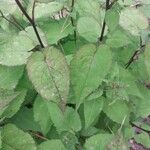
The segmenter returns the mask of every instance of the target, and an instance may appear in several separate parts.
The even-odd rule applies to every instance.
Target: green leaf
[[[0,64],[8,66],[13,66],[26,64],[26,62],[28,58],[31,54],[33,52],[29,52],[29,50],[33,49],[36,45],[29,37],[21,35],[13,34],[15,35],[9,35],[13,33],[6,33],[4,32],[0,34],[0,39],[4,37],[2,36],[6,37],[3,40],[1,45],[0,46]]]
[[[110,134],[104,133],[106,134],[98,134],[91,137],[87,139],[84,146],[86,150],[104,150],[106,148],[107,144],[109,144],[112,138],[112,135]]]
[[[34,131],[38,132],[37,131],[41,132],[41,129],[38,123],[34,121],[34,115],[33,117],[34,113],[33,115],[33,109],[30,108],[30,109],[26,107],[22,107],[22,109],[21,109],[10,119],[11,123],[15,124],[17,127],[23,130],[30,130]]]
[[[139,86],[139,89],[143,96],[143,98],[137,101],[136,104],[137,110],[136,108],[136,113],[139,117],[140,116],[144,118],[148,116],[149,116],[150,111],[149,107],[150,109],[150,103],[149,99],[150,95],[149,89],[147,89],[147,88],[143,86]],[[135,102],[134,100],[133,102]]]
[[[25,99],[26,94],[26,90],[18,92],[18,94],[9,104],[9,105],[5,111],[3,112],[2,117],[10,118],[15,114],[16,114],[19,109],[20,109],[21,105]]]
[[[117,29],[114,30],[108,34],[108,39],[106,40],[106,44],[113,48],[117,48],[125,46],[131,44],[133,41],[133,36],[131,39],[131,35],[127,33],[121,28],[118,26]]]
[[[130,33],[132,33],[134,35],[139,35],[140,31],[145,29],[149,27],[148,19],[144,16],[140,10],[132,7],[128,7],[128,8],[123,9],[120,15],[120,25],[126,30],[130,31]]]
[[[109,118],[115,122],[119,123],[120,124],[124,124],[122,125],[127,124],[128,124],[129,120],[129,118],[130,110],[125,101],[119,100],[112,102],[110,101],[109,103],[108,99],[105,104],[105,106],[103,110]]]
[[[110,9],[107,11],[106,12],[105,20],[108,27],[110,31],[113,31],[119,24],[119,19],[120,17],[118,7],[116,7],[118,6],[114,7],[111,9]]]
[[[150,138],[147,133],[140,133],[142,134],[138,134],[133,137],[135,138],[136,142],[141,144],[148,148],[149,148],[150,144]]]
[[[0,132],[0,150],[2,147],[2,142],[1,131]]]
[[[104,12],[101,11],[103,10],[101,10],[99,2],[96,0],[85,0],[87,1],[83,0],[77,0],[75,4],[75,10],[78,12],[81,17],[89,17],[93,18],[99,22],[102,23],[104,16]]]
[[[113,138],[113,139],[109,145],[107,147],[108,149],[115,150],[129,150],[129,145],[127,141],[126,141],[122,135],[115,135]]]
[[[48,110],[45,100],[43,99],[39,96],[35,99],[33,110],[34,112],[34,120],[39,123],[40,126],[43,133],[43,134],[47,134],[50,129],[52,124],[51,120],[50,115],[48,112],[47,114]]]
[[[78,139],[75,135],[76,134],[73,134],[69,132],[62,132],[61,135],[61,139],[63,143],[67,149],[68,150],[75,150],[76,143],[77,144],[79,144]]]
[[[15,2],[16,1],[10,0],[5,1],[7,0],[0,0],[0,9],[5,16],[9,16],[7,15],[11,14],[16,10],[17,6]],[[1,13],[0,15],[1,17]]]
[[[22,103],[23,103],[26,93],[26,91],[15,92],[11,90],[0,90],[0,116],[9,118],[13,116],[19,109],[20,108]]]
[[[95,120],[99,115],[103,107],[103,99],[101,98],[96,98],[98,99],[94,99],[90,101],[85,101],[84,104],[84,112],[85,124],[85,128],[91,127],[90,126]]]
[[[53,15],[57,12],[61,10],[63,7],[62,3],[54,1],[53,2],[45,3],[36,3],[35,8],[35,19],[38,19],[52,16]],[[29,15],[32,16],[32,4],[30,4],[28,10]]]
[[[27,133],[24,132],[16,127],[15,125],[11,124],[7,124],[7,125],[3,127],[2,132],[2,149],[0,150],[17,150],[15,149],[22,150],[20,149],[25,150],[36,150],[36,146],[34,141],[32,137]]]
[[[149,60],[150,56],[150,42],[148,42],[148,44],[146,46],[144,54],[145,56],[145,65],[149,76],[150,78],[150,58]]]
[[[7,89],[9,89],[10,90],[15,88],[17,84],[23,73],[23,71],[24,67],[22,66],[9,67],[0,65],[0,74],[1,72],[0,79],[0,88]]]
[[[39,45],[40,44],[38,40],[34,30],[32,26],[29,26],[24,29],[26,30],[21,31],[19,34],[19,35],[26,36],[32,40],[35,44],[35,45]],[[45,47],[49,45],[48,44],[46,36],[42,30],[38,27],[37,28],[38,32],[43,44],[44,44]]]
[[[39,23],[40,28],[42,29],[45,34],[47,39],[50,45],[51,44],[57,44],[58,41],[63,38],[73,33],[73,28],[71,24],[68,20],[64,19],[57,21],[43,21]]]
[[[108,72],[111,65],[112,58],[110,48],[104,45],[101,45],[98,49],[93,45],[89,44],[82,47],[75,55],[71,63],[71,80],[75,94],[77,107],[79,107],[79,106],[89,94],[98,88],[105,76]]]
[[[67,62],[64,55],[57,49],[53,47],[51,47],[43,49],[43,53],[41,52],[36,52],[30,57],[28,62],[27,65],[27,69],[29,77],[35,88],[40,95],[45,99],[57,102],[65,103],[67,99],[67,97],[69,90],[69,71],[68,67]]]
[[[77,26],[77,30],[80,36],[86,39],[87,41],[92,42],[97,42],[98,39],[100,35],[101,27],[97,21],[93,18],[91,17],[82,17],[78,19]]]
[[[49,140],[45,142],[44,142],[39,145],[37,150],[67,150],[61,141],[62,140]]]
[[[61,111],[57,104],[50,102],[47,103],[48,107],[52,122],[54,123],[54,125],[56,128],[58,132],[65,131],[72,131],[76,132],[80,130],[81,130],[81,123],[79,115],[75,110],[69,107],[67,107],[64,113]]]

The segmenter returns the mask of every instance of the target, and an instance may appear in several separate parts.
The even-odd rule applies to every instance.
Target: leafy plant
[[[20,150],[81,150],[129,150],[131,146],[129,141],[133,139],[147,148],[150,148],[150,123],[142,120],[150,115],[150,55],[149,28],[150,4],[149,0],[142,0],[138,2],[130,0],[21,0],[1,0],[0,3],[0,149],[3,150],[15,149]],[[136,134],[137,130],[141,134]]]

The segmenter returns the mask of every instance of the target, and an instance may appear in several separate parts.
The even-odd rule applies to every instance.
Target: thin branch
[[[103,22],[101,34],[99,40],[101,43],[103,39],[106,26],[106,24],[105,17]],[[114,0],[110,5],[110,0],[106,0],[106,5],[105,10],[106,12],[113,6],[116,1],[117,0]]]
[[[32,135],[40,139],[45,140],[49,140],[47,138],[42,135],[38,133],[32,132],[34,131],[29,131]]]
[[[34,23],[35,21],[35,7],[36,1],[34,0],[32,10],[32,19]]]
[[[72,0],[71,9],[70,13],[71,12],[72,14],[74,6],[75,2],[76,1]],[[75,42],[76,44],[77,36],[76,29],[74,29],[74,36]],[[75,25],[73,17],[71,15],[71,23],[74,28],[75,26]]]
[[[25,30],[25,29],[17,20],[12,14],[11,16],[13,20],[20,28],[20,29]]]
[[[140,48],[134,52],[130,59],[129,60],[125,65],[126,70],[134,61],[138,59],[139,54],[142,53],[142,52],[145,47],[146,46],[142,44],[142,40],[140,36]]]
[[[22,30],[18,25],[17,27],[17,24],[10,20],[6,17],[5,16],[1,10],[0,11],[1,17],[11,24],[19,30],[19,31]]]
[[[132,125],[130,126],[135,127],[149,134],[150,134],[150,131],[142,128],[131,122],[129,123]]]
[[[36,26],[34,19],[33,21],[32,19],[27,13],[23,7],[19,0],[15,0],[15,1],[19,8],[28,20],[31,24],[34,30],[38,40],[42,48],[44,48],[44,44],[43,44],[37,29]],[[34,11],[34,10],[33,9],[33,11]]]

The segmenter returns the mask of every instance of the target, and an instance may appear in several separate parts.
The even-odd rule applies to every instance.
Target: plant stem
[[[31,24],[34,30],[38,40],[42,48],[44,48],[44,44],[43,44],[37,29],[36,26],[35,21],[33,19],[35,18],[31,18],[27,13],[23,7],[19,0],[15,0],[15,1],[17,4],[19,8],[28,20]],[[34,14],[34,9],[35,5],[34,3],[33,9],[32,13],[33,12],[32,14]]]
[[[106,26],[106,24],[105,17],[103,22],[101,34],[99,40],[101,43],[103,40],[104,34]],[[106,5],[105,10],[106,12],[113,6],[116,1],[117,0],[114,0],[110,5],[110,0],[106,0]]]
[[[72,0],[71,8],[71,12],[72,14],[73,10],[75,2],[76,1]],[[74,34],[75,44],[77,40],[76,28],[74,31]],[[71,17],[71,23],[74,28],[75,26],[75,25],[73,17]]]
[[[100,43],[103,39],[106,25],[105,17],[104,19],[102,29],[100,38],[99,39]],[[106,0],[106,6],[105,10],[107,11],[110,7],[108,6],[110,6],[109,2],[110,4],[110,0]]]

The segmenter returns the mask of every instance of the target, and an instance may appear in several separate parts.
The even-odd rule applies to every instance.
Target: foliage
[[[147,117],[150,113],[150,49],[149,28],[150,4],[149,0],[142,0],[139,2],[132,0],[29,0],[0,0],[0,150],[48,150],[52,149],[57,150],[130,150],[129,140],[133,138],[139,143],[143,144],[145,147],[150,148],[150,140],[148,134],[150,131],[150,127],[148,123],[140,124],[142,119]],[[136,134],[132,127],[140,130],[141,134]]]

